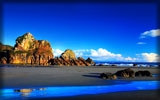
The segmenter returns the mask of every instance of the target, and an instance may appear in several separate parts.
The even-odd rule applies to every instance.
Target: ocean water
[[[89,95],[105,93],[111,93],[116,92],[129,91],[146,90],[151,90],[160,89],[160,81],[112,81],[110,82],[117,83],[116,85],[112,85],[94,86],[69,86],[57,87],[45,87],[33,88],[35,87],[27,88],[11,88],[1,89],[0,91],[2,94],[0,98],[2,99],[0,100],[20,100],[33,99],[40,98],[57,97],[66,97],[70,96],[85,95]]]
[[[124,66],[133,66],[133,64],[137,64],[139,66],[148,67],[152,66],[157,67],[160,65],[160,63],[154,62],[109,62],[99,61],[95,61],[96,65],[102,64],[105,65],[111,65]]]

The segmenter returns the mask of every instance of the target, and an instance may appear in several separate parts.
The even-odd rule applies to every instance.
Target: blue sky
[[[156,40],[159,35],[153,36],[154,32],[159,32],[157,28],[157,8],[156,4],[148,3],[94,3],[53,3],[49,4],[45,3],[44,4],[40,3],[6,3],[3,7],[3,38],[3,43],[8,44],[14,46],[16,38],[26,33],[26,32],[30,32],[36,39],[41,40],[46,40],[50,42],[54,51],[55,55],[57,55],[66,49],[71,49],[75,51],[77,56],[82,56],[85,58],[89,56],[96,60],[114,61],[118,57],[117,54],[121,54],[122,58],[117,60],[132,61],[138,61],[137,56],[140,56],[139,60],[143,61],[143,54],[149,56],[149,57],[153,56],[157,57],[157,55],[153,55],[157,52],[156,49]],[[143,33],[148,31],[148,33],[141,38]],[[132,59],[127,60],[128,57]],[[135,57],[137,60],[133,60]]]

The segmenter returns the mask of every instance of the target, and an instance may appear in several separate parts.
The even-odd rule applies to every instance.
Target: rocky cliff
[[[52,59],[53,59],[53,55],[51,46],[49,42],[47,41],[41,40],[37,40],[33,37],[31,33],[27,33],[22,36],[21,36],[16,39],[16,43],[13,49],[9,51],[9,53],[7,59],[8,64],[9,63],[13,63],[13,64],[17,63],[28,64],[32,64],[47,65],[49,60]]]

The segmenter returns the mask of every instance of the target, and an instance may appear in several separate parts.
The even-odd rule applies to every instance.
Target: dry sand
[[[81,67],[73,66],[69,66],[71,67],[65,66],[61,66],[41,67],[32,67],[30,66],[26,67],[22,66],[19,66],[15,67],[1,67],[0,69],[2,73],[2,76],[3,88],[18,88],[33,87],[60,86],[80,86],[99,85],[109,85],[114,84],[109,80],[105,80],[98,78],[99,74],[104,72],[108,72],[115,73],[116,71],[124,69],[129,67],[112,67],[106,66],[108,67],[100,66]],[[49,98],[47,99],[53,100],[51,99],[62,100],[87,100],[105,100],[109,99],[114,100],[121,99],[126,100],[130,99],[130,100],[134,99],[135,100],[157,100],[159,99],[158,92],[155,90],[148,90],[146,91],[140,91],[122,92],[112,93],[100,94],[92,95],[72,96],[74,97]],[[159,77],[141,77],[137,78],[129,78],[131,79],[121,78],[117,80],[123,80],[130,81],[134,80],[138,81],[153,80],[159,80]],[[135,71],[142,70],[148,70],[153,74],[159,75],[160,73],[159,69],[157,68],[131,68]]]

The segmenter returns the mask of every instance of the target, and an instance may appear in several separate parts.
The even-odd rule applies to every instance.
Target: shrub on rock
[[[100,78],[107,79],[117,79],[117,76],[115,74],[109,73],[102,73],[101,75],[100,73]]]

